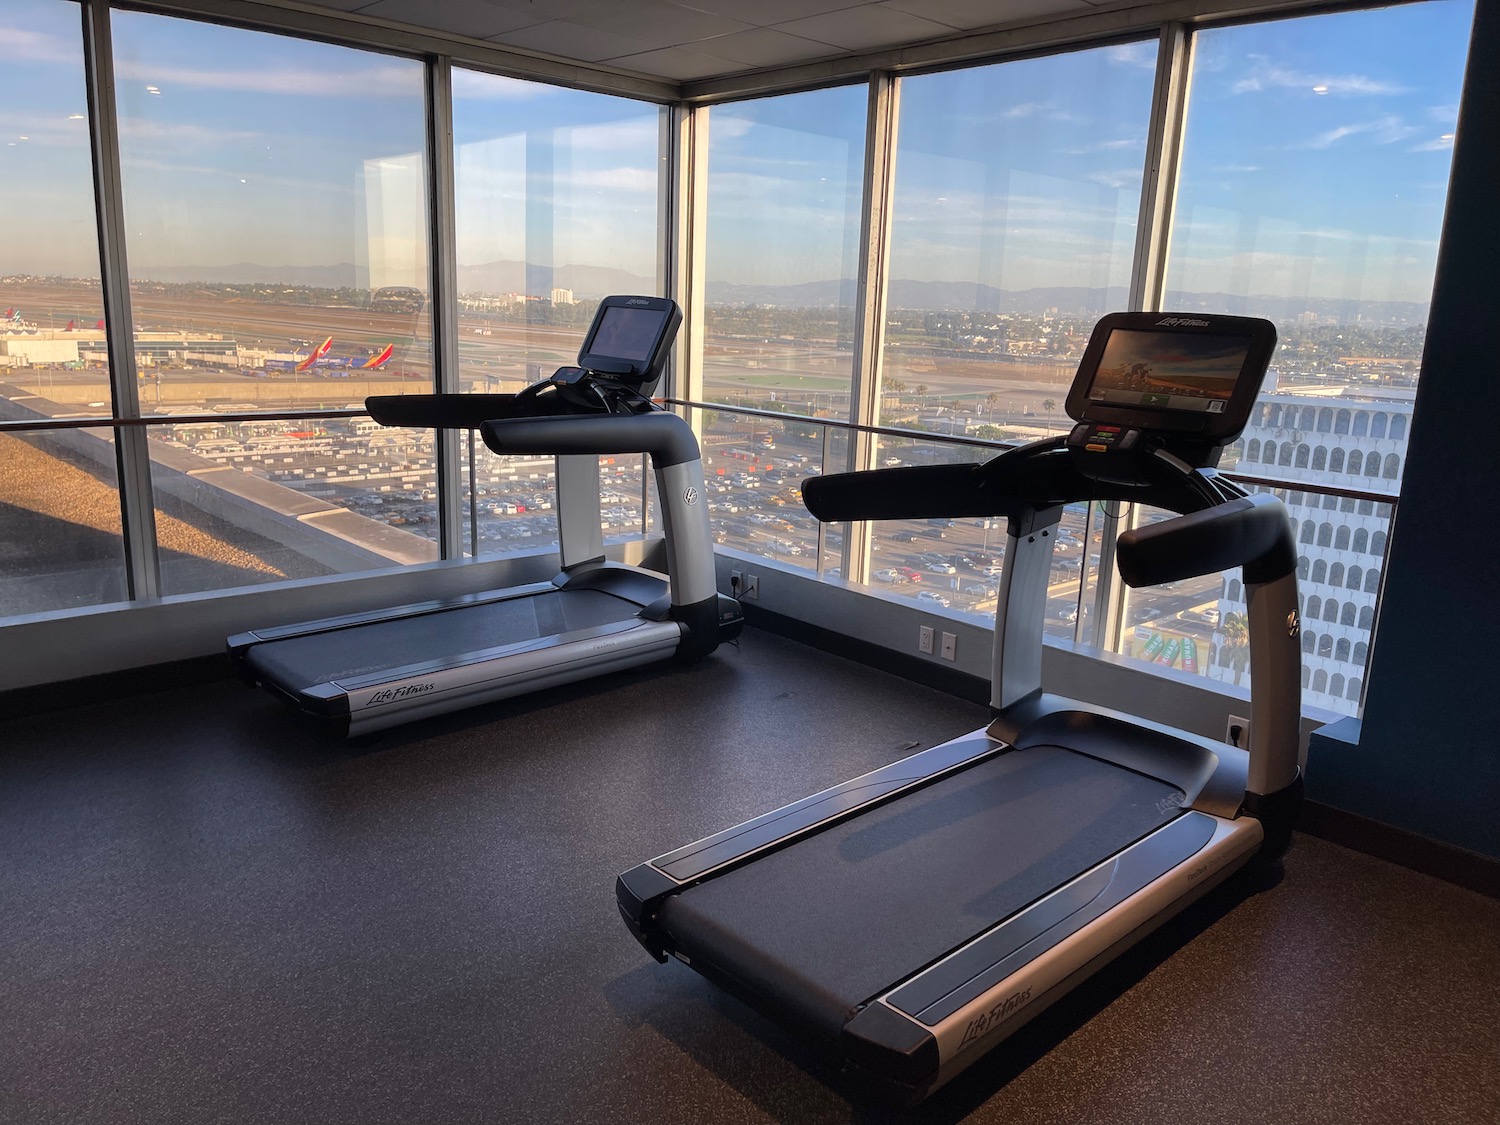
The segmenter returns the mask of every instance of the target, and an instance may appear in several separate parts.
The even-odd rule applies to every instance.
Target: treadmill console
[[[668,354],[682,320],[682,314],[675,302],[667,298],[640,296],[609,296],[602,300],[578,356],[578,366],[591,374],[605,376],[643,395],[649,395],[663,372]]]
[[[1104,317],[1094,329],[1066,403],[1067,413],[1077,421],[1066,442],[1085,464],[1123,454],[1149,453],[1161,448],[1197,467],[1216,463],[1220,450],[1243,431],[1276,345],[1275,326],[1263,319],[1210,314],[1116,313]]]

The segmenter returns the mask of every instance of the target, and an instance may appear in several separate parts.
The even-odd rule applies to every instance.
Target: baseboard
[[[13,717],[46,713],[98,702],[103,702],[223,680],[233,675],[227,654],[216,654],[148,666],[98,674],[65,681],[17,688],[0,693],[0,714]]]
[[[1500,860],[1314,801],[1305,801],[1297,827],[1302,832],[1446,881],[1490,897],[1500,899]]]
[[[983,705],[990,701],[990,684],[988,680],[919,656],[903,653],[767,610],[750,603],[744,605],[746,624],[809,646],[903,678],[965,700]]]

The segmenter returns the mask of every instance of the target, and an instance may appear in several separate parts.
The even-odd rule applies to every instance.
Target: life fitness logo
[[[688,486],[684,491],[683,495],[684,503],[690,506],[695,504],[698,498],[698,493],[695,487]]]
[[[1166,317],[1155,325],[1161,327],[1187,326],[1196,327],[1210,327],[1210,321],[1184,317]]]
[[[640,298],[631,298],[624,303],[628,306],[647,306],[651,303],[648,300]]]

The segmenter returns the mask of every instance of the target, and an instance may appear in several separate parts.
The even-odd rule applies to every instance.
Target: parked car
[[[993,598],[997,596],[997,587],[980,583],[978,583],[968,585],[963,588],[963,592],[968,595],[980,598]]]
[[[928,563],[927,570],[933,573],[948,575],[956,574],[956,568],[951,564],[944,562],[938,563]]]
[[[918,594],[916,600],[920,603],[945,607],[951,606],[950,600],[946,597],[934,591],[929,590],[925,590]]]

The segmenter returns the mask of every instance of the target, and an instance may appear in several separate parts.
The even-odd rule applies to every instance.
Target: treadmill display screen
[[[604,356],[642,364],[651,359],[666,316],[662,310],[611,306],[604,309],[599,323],[590,343],[590,353],[595,356]]]
[[[1146,331],[1116,328],[1110,333],[1087,393],[1089,402],[1129,408],[1223,414],[1236,388],[1251,348],[1247,337]]]

